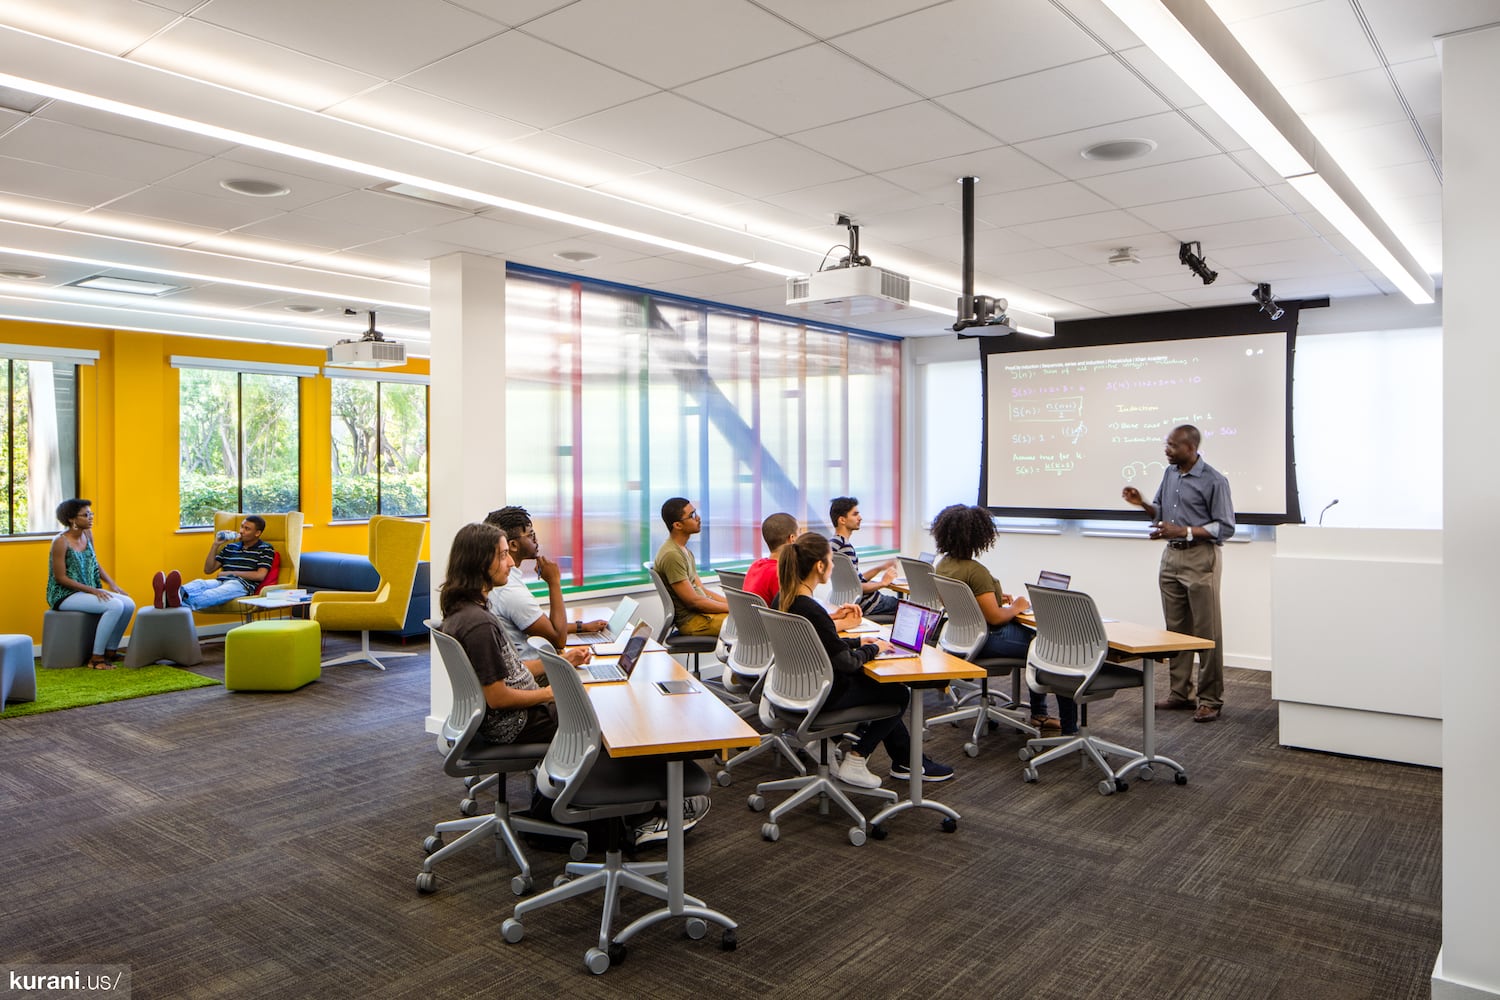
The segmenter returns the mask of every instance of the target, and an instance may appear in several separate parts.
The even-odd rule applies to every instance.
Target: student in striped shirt
[[[209,608],[253,594],[265,580],[276,557],[271,544],[260,540],[266,524],[261,516],[250,514],[241,522],[238,540],[226,543],[217,534],[212,538],[204,564],[205,574],[216,574],[216,579],[199,579],[183,584],[179,573],[175,569],[166,574],[157,572],[153,580],[154,604],[156,608],[184,606],[195,610]]]

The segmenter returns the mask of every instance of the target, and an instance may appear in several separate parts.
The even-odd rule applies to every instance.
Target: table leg
[[[1149,765],[1161,764],[1171,768],[1177,775],[1176,779],[1179,784],[1186,782],[1186,770],[1173,759],[1157,755],[1154,716],[1155,708],[1154,685],[1154,673],[1158,660],[1146,656],[1143,660],[1143,685],[1142,689],[1143,703],[1142,719],[1143,725],[1143,748],[1140,754],[1126,761],[1114,774],[1115,779],[1126,779],[1133,773]]]
[[[624,944],[643,929],[669,919],[688,917],[687,931],[690,938],[701,938],[706,930],[704,921],[710,921],[725,928],[724,948],[732,948],[736,945],[733,933],[738,924],[725,914],[707,907],[695,899],[690,906],[685,891],[683,808],[683,762],[679,759],[668,760],[666,808],[668,822],[667,905],[633,921],[614,938],[615,943]]]
[[[943,828],[946,832],[953,832],[960,817],[956,811],[940,803],[923,799],[923,746],[924,687],[912,686],[909,712],[910,740],[911,744],[909,766],[909,797],[905,800],[895,802],[879,812],[869,823],[873,826],[880,826],[887,819],[905,810],[925,808],[939,812],[945,816]]]

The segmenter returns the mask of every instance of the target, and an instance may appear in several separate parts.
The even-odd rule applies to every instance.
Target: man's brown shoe
[[[1189,710],[1194,708],[1195,704],[1192,700],[1173,697],[1168,698],[1155,702],[1155,708],[1159,710]]]
[[[1205,723],[1215,721],[1219,719],[1221,712],[1221,707],[1210,706],[1206,705],[1200,705],[1197,709],[1193,717],[1193,722]]]

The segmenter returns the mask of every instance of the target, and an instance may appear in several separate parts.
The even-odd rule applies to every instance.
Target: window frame
[[[398,515],[385,515],[383,509],[383,467],[378,458],[375,464],[376,498],[374,514],[354,517],[340,517],[333,507],[337,476],[333,468],[334,454],[330,448],[330,516],[333,524],[355,524],[368,522],[370,516],[397,516],[426,519],[431,513],[431,393],[430,376],[407,373],[396,373],[377,370],[343,369],[334,366],[323,368],[322,375],[332,383],[336,379],[376,383],[375,431],[378,440],[381,436],[383,385],[420,385],[424,387],[424,461],[426,486],[424,494],[426,501],[422,513],[405,513]],[[329,405],[330,436],[334,417],[332,402],[332,388],[330,384]]]

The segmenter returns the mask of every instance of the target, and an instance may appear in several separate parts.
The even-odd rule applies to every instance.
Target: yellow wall
[[[92,500],[96,514],[95,545],[101,564],[139,605],[151,604],[151,576],[159,569],[179,568],[189,580],[201,571],[209,529],[178,529],[178,378],[169,361],[174,354],[313,367],[325,361],[323,350],[0,320],[0,343],[99,351],[97,364],[79,368],[79,495]],[[331,524],[330,384],[327,378],[301,378],[300,464],[302,508],[307,522],[302,550],[367,553],[367,529],[364,523]],[[0,632],[29,635],[40,643],[50,536],[0,539]],[[427,375],[427,360],[417,358],[400,371]],[[233,621],[225,616],[198,615],[199,624]]]

